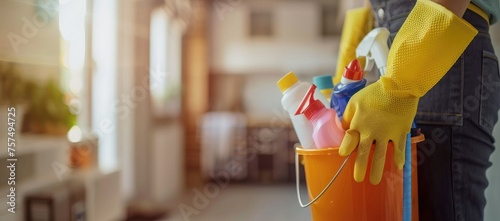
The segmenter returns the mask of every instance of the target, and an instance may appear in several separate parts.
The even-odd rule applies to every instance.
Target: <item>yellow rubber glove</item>
[[[370,180],[371,184],[378,184],[382,178],[388,142],[392,141],[394,148],[394,161],[398,168],[402,170],[405,160],[405,147],[406,135],[409,131],[417,109],[418,100],[442,78],[456,61],[477,33],[477,30],[464,20],[442,6],[429,0],[419,0],[396,36],[389,54],[386,75],[382,77],[376,82],[363,89],[353,96],[347,106],[343,118],[343,127],[347,130],[339,152],[343,156],[348,155],[358,147],[354,171],[354,179],[359,182],[364,181],[371,146],[375,141],[375,149],[371,165]]]
[[[358,45],[361,41],[369,32],[373,27],[373,16],[370,7],[364,7],[348,10],[346,13],[340,41],[339,51],[336,71],[333,80],[334,85],[339,83],[345,68],[352,60],[356,58],[356,49]]]

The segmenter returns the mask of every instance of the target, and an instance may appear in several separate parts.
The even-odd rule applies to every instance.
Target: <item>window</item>
[[[115,168],[118,164],[117,129],[116,103],[117,101],[117,30],[118,23],[117,18],[117,0],[99,0],[93,2],[92,47],[93,68],[92,83],[92,96],[91,101],[92,105],[92,129],[99,137],[99,165],[103,168]]]
[[[273,19],[271,11],[267,10],[252,10],[250,14],[250,36],[254,37],[261,36],[271,36],[273,35],[273,31],[272,20]]]
[[[175,19],[173,19],[167,14],[163,8],[158,8],[151,14],[150,45],[150,86],[152,102],[152,108],[153,116],[157,118],[174,118],[179,116],[181,108],[181,49],[182,36],[181,29]]]
[[[63,89],[69,97],[70,101],[69,105],[72,112],[81,116],[85,116],[84,110],[82,106],[86,99],[83,86],[84,78],[84,67],[86,51],[86,43],[85,39],[86,35],[86,24],[85,20],[86,6],[86,1],[70,1],[72,2],[61,1],[59,8],[59,29],[61,36],[60,48],[62,65],[61,70],[61,85]],[[87,120],[83,117],[78,117],[78,125],[88,125]]]
[[[117,80],[116,60],[117,24],[117,7],[116,0],[105,0],[93,1],[93,8],[87,10],[87,1],[74,1],[60,0],[59,28],[62,38],[61,42],[62,78],[62,86],[70,96],[70,109],[78,115],[78,126],[82,127],[83,133],[93,132],[99,137],[98,152],[99,166],[103,168],[115,168],[118,164],[117,138],[116,125],[117,121],[115,111]],[[88,37],[92,37],[92,45],[87,45]],[[92,28],[92,36],[87,34],[86,30]],[[87,55],[88,49],[92,49],[92,55]],[[88,21],[89,14],[92,18],[92,24]],[[92,72],[92,77],[87,76]],[[88,67],[84,65],[93,64]],[[94,69],[88,71],[89,67]],[[86,57],[91,59],[86,61]]]

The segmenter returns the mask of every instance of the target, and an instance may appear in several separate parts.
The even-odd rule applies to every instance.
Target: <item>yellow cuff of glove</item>
[[[404,91],[420,98],[428,92],[447,72],[467,47],[477,33],[477,30],[467,22],[442,6],[429,0],[418,0],[414,8],[396,36],[389,52],[388,62],[386,75],[380,79],[387,81],[387,85],[392,87],[391,90],[395,90]]]
[[[356,58],[356,49],[358,45],[365,36],[372,29],[373,25],[373,18],[371,10],[369,7],[363,7],[349,10],[346,14],[341,36],[336,71],[333,80],[334,85],[339,83],[345,68],[352,60]]]
[[[364,181],[371,145],[375,143],[375,150],[371,164],[370,179],[371,184],[378,184],[382,178],[386,157],[387,145],[391,140],[394,145],[394,161],[398,168],[402,170],[405,160],[405,147],[406,135],[409,131],[417,109],[418,99],[434,86],[447,72],[456,61],[477,33],[471,25],[442,6],[428,0],[419,0],[396,36],[389,53],[386,75],[373,84],[365,88],[353,96],[346,108],[343,118],[343,126],[347,131],[340,148],[340,155],[348,155],[357,148],[357,154],[354,171],[354,179],[359,182]]]

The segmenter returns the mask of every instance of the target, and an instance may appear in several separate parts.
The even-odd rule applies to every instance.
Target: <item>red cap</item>
[[[311,103],[310,103],[308,107],[304,110],[304,114],[307,119],[309,120],[318,112],[323,109],[325,109],[325,107],[321,101],[319,100],[315,100]]]
[[[318,112],[323,109],[325,109],[325,107],[321,101],[319,100],[315,100],[314,97],[314,92],[317,86],[313,84],[308,91],[303,99],[296,112],[295,115],[298,115],[303,113],[308,120],[309,120]],[[309,104],[304,109],[304,107],[307,101]]]
[[[343,77],[350,80],[362,80],[363,78],[363,72],[360,65],[359,61],[357,59],[353,59],[345,68],[345,70],[344,72]]]

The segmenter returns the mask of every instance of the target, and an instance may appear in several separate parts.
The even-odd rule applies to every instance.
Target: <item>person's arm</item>
[[[432,0],[435,2],[443,6],[452,12],[459,17],[462,17],[464,14],[470,2],[470,0]]]
[[[343,126],[347,131],[339,150],[340,155],[345,156],[357,149],[354,171],[354,179],[359,182],[364,180],[369,161],[372,144],[376,144],[371,163],[370,182],[377,185],[381,180],[386,160],[387,145],[392,141],[394,162],[398,169],[402,169],[405,162],[406,135],[410,131],[411,125],[417,111],[419,98],[425,95],[449,70],[469,44],[477,33],[476,29],[462,18],[470,0],[417,0],[416,4],[395,37],[388,55],[386,74],[377,81],[361,90],[352,97],[347,106],[342,119]]]

